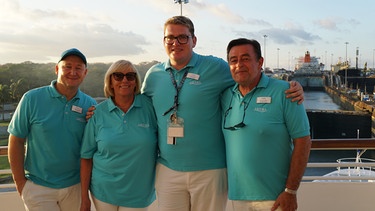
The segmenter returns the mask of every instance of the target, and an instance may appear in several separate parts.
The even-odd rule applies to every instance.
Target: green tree
[[[23,92],[21,92],[21,87],[23,80],[22,78],[20,79],[16,81],[15,82],[12,78],[11,81],[10,90],[10,94],[13,100],[16,100],[14,101],[19,102],[20,99],[23,94]]]
[[[3,122],[5,119],[4,110],[5,110],[4,106],[5,104],[9,99],[9,87],[7,85],[1,84],[0,85],[0,102],[2,110],[2,118]]]

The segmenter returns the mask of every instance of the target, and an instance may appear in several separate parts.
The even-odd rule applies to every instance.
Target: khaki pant
[[[101,201],[97,199],[91,194],[91,197],[96,210],[97,211],[146,211],[149,209],[147,208],[135,208],[123,207],[114,205]]]
[[[29,180],[28,179],[22,191],[22,195],[21,195],[26,211],[79,211],[80,207],[81,199],[81,190],[80,183],[66,188],[56,189],[46,187],[38,185]]]
[[[233,205],[231,206],[233,210],[234,211],[270,211],[275,201],[242,201],[237,200],[229,202]],[[277,211],[282,211],[280,207],[275,210]]]
[[[156,188],[159,211],[224,211],[226,207],[227,197],[227,174],[225,168],[221,169],[187,172],[174,171],[159,163],[156,168]]]

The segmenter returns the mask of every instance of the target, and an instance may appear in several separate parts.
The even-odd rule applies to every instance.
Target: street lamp
[[[346,53],[345,62],[349,61],[347,59],[347,46],[349,43],[350,42],[345,42],[346,48]]]
[[[180,4],[180,14],[182,17],[182,3],[186,3],[185,4],[189,3],[189,0],[174,0],[174,3],[176,3]]]
[[[359,65],[359,61],[360,63],[359,58],[359,47],[356,47],[356,69],[358,69]]]
[[[279,69],[279,50],[281,49],[277,48],[277,69]]]
[[[375,70],[374,59],[375,61],[375,49],[373,49],[373,70]]]
[[[263,35],[264,39],[264,68],[263,68],[265,72],[266,68],[266,41],[267,35]]]
[[[347,52],[347,45],[350,43],[346,42],[345,41],[346,48],[346,52],[345,63],[346,67],[345,72],[345,91],[347,88],[347,71],[348,67]]]
[[[326,70],[327,66],[327,51],[325,51],[325,57],[324,70]]]

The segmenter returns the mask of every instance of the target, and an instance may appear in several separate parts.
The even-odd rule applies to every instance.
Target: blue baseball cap
[[[70,48],[72,49],[69,49],[65,51],[61,54],[61,60],[60,58],[59,62],[61,61],[68,56],[73,55],[80,57],[86,66],[87,66],[87,62],[86,58],[79,50],[75,48]]]

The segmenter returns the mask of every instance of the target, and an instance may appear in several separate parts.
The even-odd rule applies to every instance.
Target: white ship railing
[[[322,175],[304,176],[300,187],[298,191],[298,202],[299,210],[304,211],[329,210],[351,211],[354,210],[375,210],[375,176],[371,175],[360,175],[356,174],[352,175],[340,175],[336,176],[326,176]],[[375,139],[370,138],[368,139],[314,139],[312,142],[312,150],[371,150],[375,149]],[[0,210],[23,210],[22,202],[18,194],[15,190],[15,185],[12,183],[8,184],[0,184]],[[354,169],[363,168],[372,172],[375,167],[375,162],[343,162],[339,163],[335,162],[316,162],[312,163],[308,163],[307,168],[319,168]],[[7,156],[7,147],[0,147],[0,156]],[[149,211],[157,211],[157,201],[151,205]],[[11,174],[10,169],[0,170],[0,174]],[[233,210],[228,206],[227,211]],[[2,192],[4,189],[9,191]]]
[[[357,157],[349,158],[343,158],[336,161],[338,162],[330,162],[308,163],[307,168],[338,168],[338,176],[332,175],[328,177],[325,175],[303,176],[303,181],[325,180],[329,179],[330,181],[334,180],[347,181],[356,181],[375,180],[375,160],[365,158],[361,158],[361,156],[366,150],[375,149],[375,139],[313,139],[311,150],[349,150],[358,151]],[[354,173],[352,175],[348,175],[343,173],[339,175],[340,171],[344,173],[344,169]],[[354,174],[358,170],[363,170],[364,173]]]

